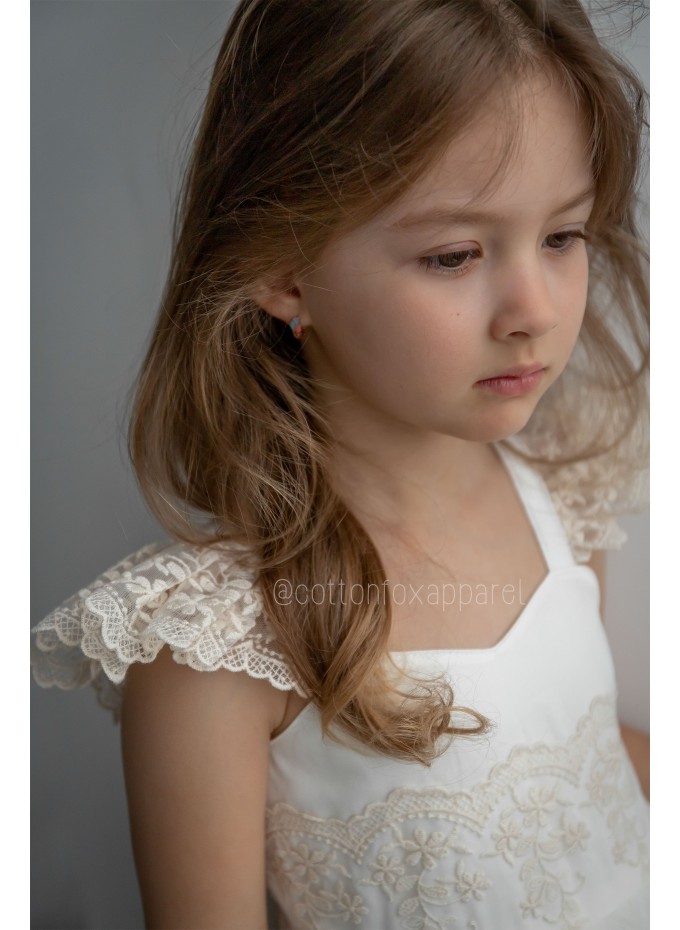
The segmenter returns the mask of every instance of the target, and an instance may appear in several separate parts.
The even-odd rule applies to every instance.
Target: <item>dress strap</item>
[[[507,447],[494,443],[494,447],[500,456],[512,480],[536,535],[544,557],[550,571],[577,565],[573,557],[565,529],[557,512],[549,491],[540,473]]]

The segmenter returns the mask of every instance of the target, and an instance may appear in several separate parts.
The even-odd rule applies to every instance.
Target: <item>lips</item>
[[[517,398],[531,393],[537,389],[543,378],[546,369],[537,363],[529,365],[519,366],[509,369],[505,373],[493,376],[476,382],[475,387],[486,395],[492,395],[502,398]]]
[[[480,380],[487,381],[505,378],[521,378],[542,370],[545,366],[541,363],[532,363],[532,364],[516,366],[508,369],[503,372],[492,375]]]

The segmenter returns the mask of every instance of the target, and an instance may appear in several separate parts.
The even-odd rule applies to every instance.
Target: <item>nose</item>
[[[547,333],[558,324],[559,318],[557,303],[546,278],[546,270],[538,257],[509,260],[504,266],[497,269],[497,276],[494,284],[496,291],[495,310],[491,326],[494,339],[503,340],[526,337],[535,339]]]

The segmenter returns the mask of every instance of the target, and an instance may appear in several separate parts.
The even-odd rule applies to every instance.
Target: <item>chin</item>
[[[466,435],[462,437],[471,441],[486,443],[495,442],[508,438],[519,432],[526,426],[534,412],[536,404],[523,406],[520,410],[519,405],[513,409],[508,403],[506,410],[497,410],[492,413],[486,413],[470,424]]]

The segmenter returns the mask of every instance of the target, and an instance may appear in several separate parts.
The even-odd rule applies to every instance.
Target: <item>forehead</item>
[[[431,213],[436,217],[439,208],[445,212],[447,206],[463,209],[474,208],[500,214],[525,209],[543,210],[586,191],[593,183],[588,146],[588,132],[575,101],[555,80],[543,75],[527,83],[509,98],[506,94],[489,103],[465,132],[453,138],[441,155],[407,191],[404,195],[377,218],[378,225],[391,229],[413,228],[410,224],[421,215]]]

